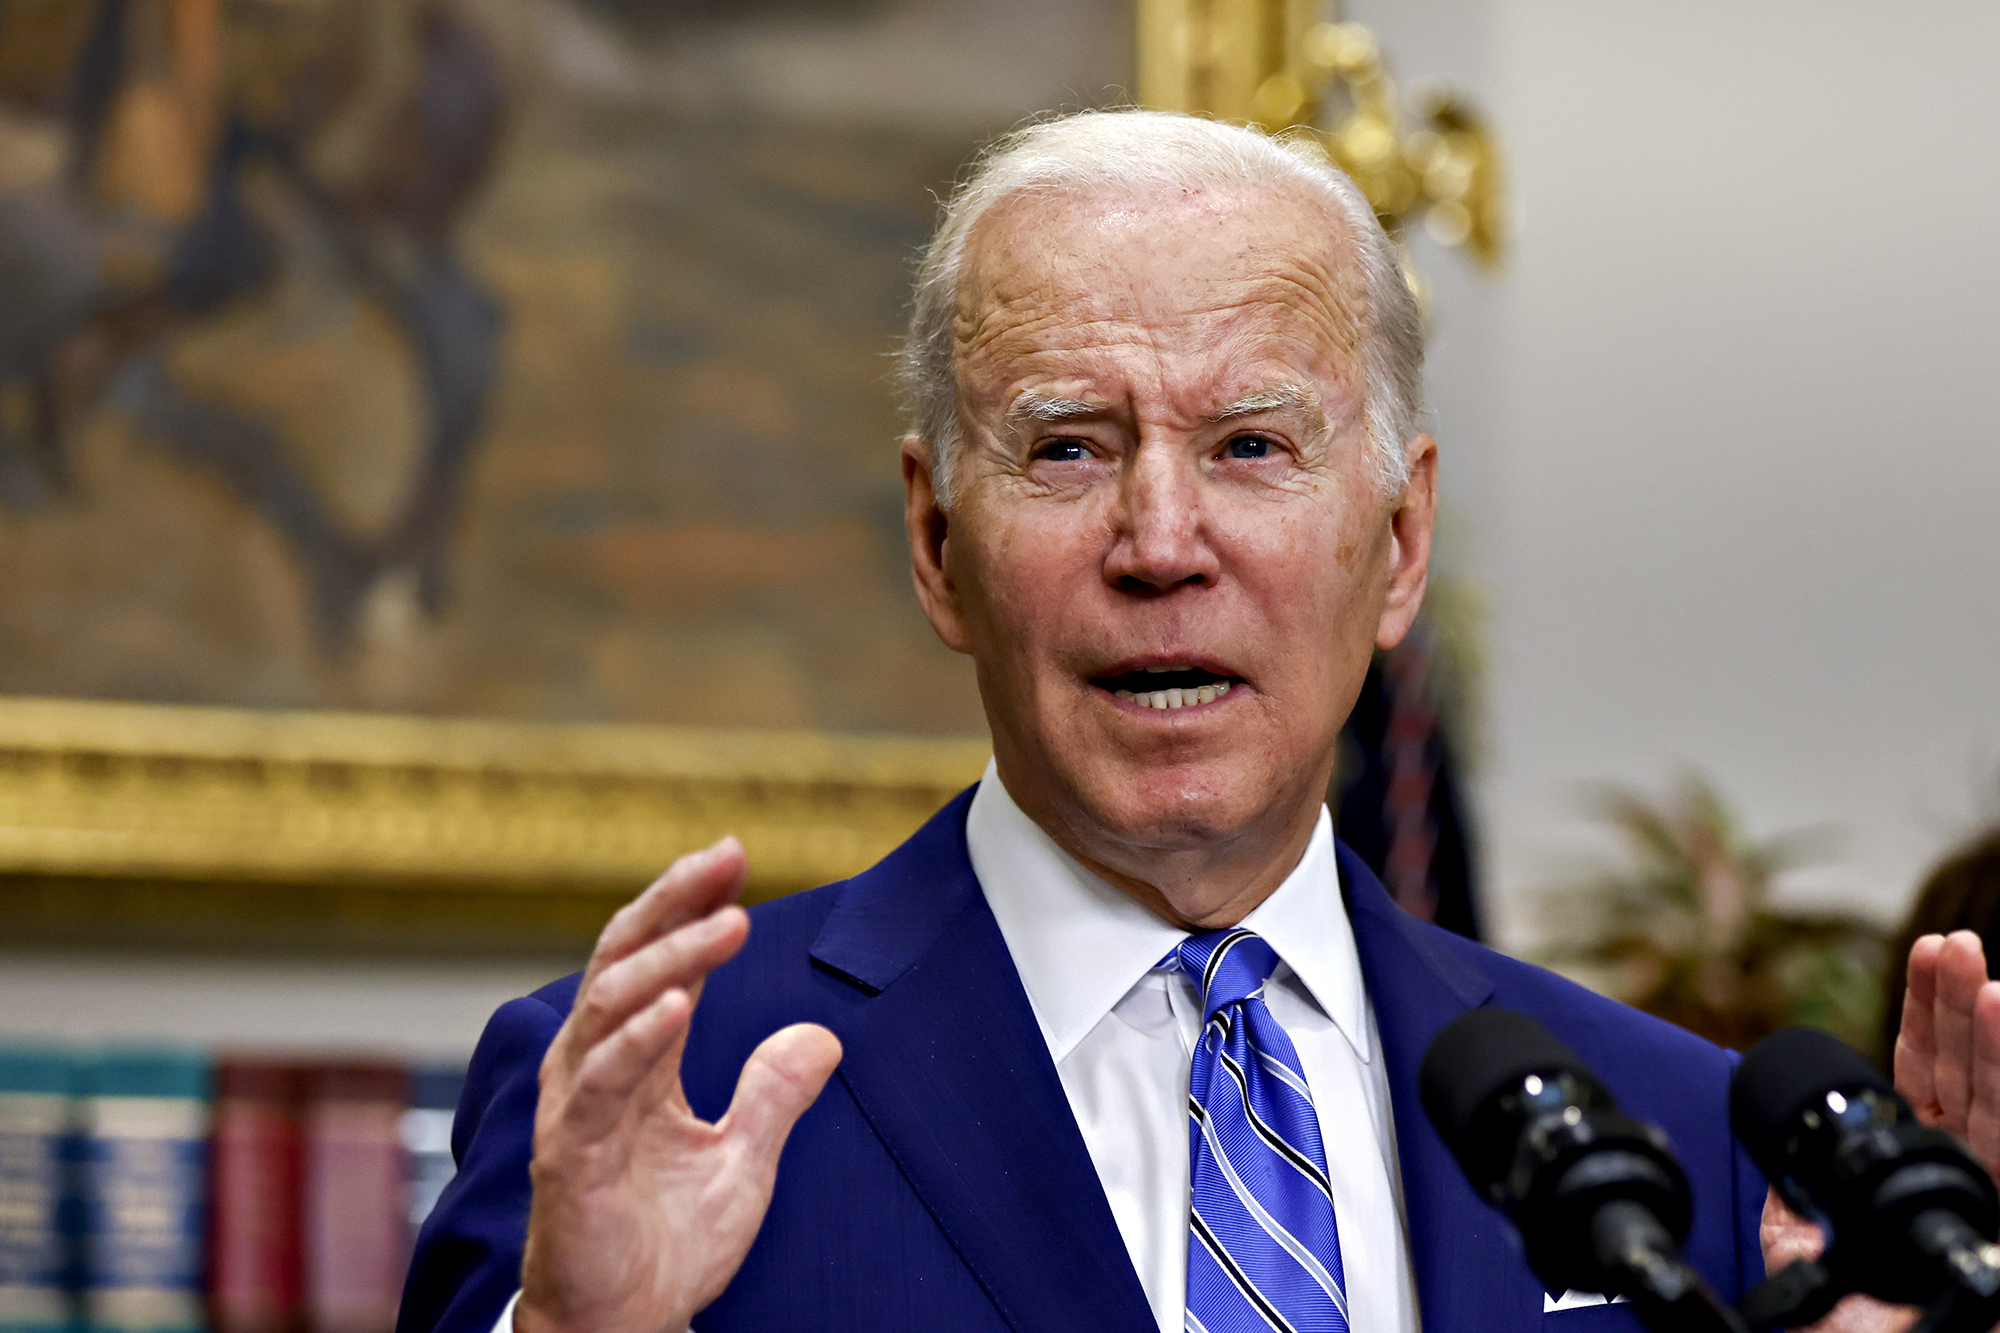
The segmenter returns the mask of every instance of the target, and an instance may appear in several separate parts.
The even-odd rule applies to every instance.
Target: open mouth
[[[1146,668],[1093,679],[1094,685],[1142,707],[1174,709],[1208,704],[1224,696],[1239,680],[1197,667],[1163,666]]]

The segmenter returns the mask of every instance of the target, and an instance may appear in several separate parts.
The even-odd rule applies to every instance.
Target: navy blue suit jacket
[[[964,832],[967,792],[878,865],[852,879],[756,907],[746,949],[708,980],[688,1041],[682,1076],[691,1106],[706,1119],[721,1115],[749,1052],[776,1028],[804,1019],[828,1025],[845,1045],[841,1067],[784,1148],[768,1217],[735,1281],[694,1323],[700,1333],[1155,1333],[1151,1315],[1012,961],[968,861]],[[1730,1135],[1725,1099],[1733,1058],[1687,1033],[1415,919],[1395,906],[1359,858],[1339,848],[1340,873],[1389,1075],[1421,1317],[1430,1333],[1637,1328],[1623,1305],[1550,1313],[1508,1223],[1474,1195],[1419,1107],[1416,1070],[1433,1034],[1466,1009],[1493,1002],[1544,1022],[1602,1074],[1626,1110],[1665,1128],[1695,1187],[1690,1258],[1729,1299],[1764,1275],[1756,1230],[1766,1184]],[[478,1046],[453,1135],[460,1170],[422,1230],[404,1298],[399,1333],[486,1333],[517,1286],[530,1194],[528,1167],[539,1061],[573,1001],[576,976],[498,1009]]]

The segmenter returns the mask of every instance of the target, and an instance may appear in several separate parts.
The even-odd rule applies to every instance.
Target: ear
[[[1415,618],[1425,593],[1436,511],[1437,448],[1434,439],[1427,434],[1414,437],[1406,447],[1408,480],[1390,515],[1390,564],[1387,594],[1377,631],[1376,646],[1384,651],[1394,647],[1404,638]]]
[[[960,653],[970,652],[970,642],[947,560],[949,517],[938,503],[934,483],[932,447],[929,442],[912,434],[903,438],[900,445],[902,474],[905,488],[905,519],[912,560],[913,580],[917,597],[935,632],[946,646]]]

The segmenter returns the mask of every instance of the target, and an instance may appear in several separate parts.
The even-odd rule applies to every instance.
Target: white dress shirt
[[[1182,1333],[1190,1200],[1186,1096],[1202,1005],[1186,975],[1155,966],[1187,936],[1083,867],[1019,809],[990,765],[967,813],[970,860],[1003,934],[1161,1333]],[[1418,1321],[1387,1077],[1338,878],[1330,819],[1324,808],[1303,858],[1279,888],[1240,923],[1266,939],[1282,961],[1266,991],[1267,1005],[1297,1049],[1318,1113],[1333,1192],[1352,1327],[1357,1333],[1417,1333]]]
[[[967,815],[970,861],[1006,941],[1106,1196],[1161,1333],[1183,1333],[1190,1199],[1186,1097],[1202,1005],[1186,975],[1155,966],[1187,936],[1084,868],[1020,810],[989,765]],[[1320,1123],[1335,1204],[1351,1326],[1355,1333],[1419,1333],[1387,1077],[1338,878],[1330,819],[1324,808],[1303,858],[1279,888],[1240,923],[1266,939],[1281,960],[1264,998],[1298,1051]],[[495,1323],[494,1333],[510,1333],[518,1292]]]

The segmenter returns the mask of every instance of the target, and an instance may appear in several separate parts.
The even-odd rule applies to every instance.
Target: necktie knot
[[[1223,1008],[1257,995],[1276,966],[1277,956],[1270,945],[1249,929],[1233,928],[1190,936],[1178,946],[1179,964],[1203,992],[1204,1021]]]

